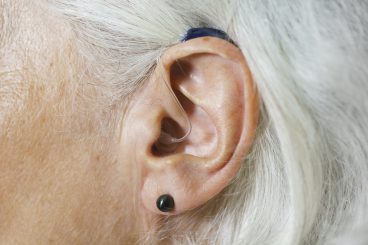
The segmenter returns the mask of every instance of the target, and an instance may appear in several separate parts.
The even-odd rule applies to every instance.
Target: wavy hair
[[[291,244],[324,244],[342,232],[362,224],[367,216],[368,170],[368,67],[368,5],[366,1],[353,0],[348,2],[343,0],[321,1],[317,0],[170,0],[50,0],[49,3],[69,21],[77,34],[79,50],[89,63],[99,67],[96,73],[103,78],[104,84],[97,84],[113,104],[133,93],[143,82],[166,48],[178,42],[190,27],[213,27],[226,31],[239,46],[247,60],[261,98],[262,108],[257,137],[251,152],[245,160],[237,176],[228,187],[204,206],[176,217],[165,218],[159,231],[142,234],[141,242],[149,244],[164,240],[174,244]]]

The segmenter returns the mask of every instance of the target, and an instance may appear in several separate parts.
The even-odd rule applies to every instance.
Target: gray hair
[[[130,94],[140,85],[165,49],[178,42],[183,34],[191,27],[213,27],[226,31],[239,46],[245,55],[262,100],[262,113],[256,141],[236,178],[223,192],[204,206],[185,214],[168,219],[158,233],[144,235],[141,240],[151,244],[154,240],[167,239],[175,244],[314,244],[325,244],[327,240],[335,238],[339,232],[359,226],[367,216],[368,170],[368,85],[367,81],[368,75],[368,2],[356,0],[349,1],[339,0],[324,1],[314,0],[161,0],[154,1],[144,0],[52,0],[52,7],[61,12],[72,24],[77,34],[80,51],[87,61],[99,68],[97,72],[106,84],[96,84],[112,99],[111,104]]]

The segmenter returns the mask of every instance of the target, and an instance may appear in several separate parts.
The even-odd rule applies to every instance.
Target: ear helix
[[[170,93],[174,98],[182,113],[186,119],[188,126],[188,131],[183,137],[179,138],[175,138],[169,133],[162,130],[159,138],[154,145],[158,148],[168,146],[172,146],[166,149],[173,151],[176,149],[176,144],[185,141],[190,134],[192,130],[192,126],[188,116],[185,111],[171,87],[169,82],[163,79],[167,88],[169,89]],[[191,39],[207,36],[211,36],[219,38],[226,40],[236,46],[235,42],[223,31],[217,29],[211,28],[202,27],[200,28],[190,28],[181,40],[181,42],[185,42]],[[171,212],[175,209],[175,205],[174,198],[169,194],[163,194],[157,199],[156,204],[157,208],[162,212]]]
[[[192,39],[209,36],[216,37],[227,41],[236,46],[237,46],[235,42],[229,37],[227,33],[221,30],[213,28],[207,27],[201,27],[197,28],[190,28],[186,33],[181,39],[180,42],[185,42]],[[182,142],[190,135],[192,128],[191,122],[190,121],[178,99],[172,89],[169,83],[164,78],[163,80],[167,88],[168,88],[171,94],[176,101],[178,106],[179,106],[181,111],[186,118],[187,122],[189,126],[187,133],[183,137],[179,138],[174,138],[169,134],[165,132],[161,132],[160,136],[157,142],[162,145],[170,145]]]

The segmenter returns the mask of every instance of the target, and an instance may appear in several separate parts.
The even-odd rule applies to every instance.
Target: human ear
[[[175,208],[168,214],[176,214],[193,209],[205,203],[226,187],[236,174],[246,155],[249,151],[255,136],[259,112],[258,95],[245,59],[240,49],[229,42],[215,37],[203,37],[190,40],[176,45],[166,50],[146,84],[133,96],[124,123],[123,136],[125,153],[134,164],[141,167],[138,173],[140,181],[138,190],[143,206],[150,211],[160,214],[165,214],[156,207],[156,201],[163,194],[170,194],[175,201]],[[191,132],[183,141],[170,144],[166,142],[159,144],[161,140],[170,134],[175,138],[181,138],[189,129],[187,118],[191,125]]]

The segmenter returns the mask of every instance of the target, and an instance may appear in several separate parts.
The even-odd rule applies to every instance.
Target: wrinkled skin
[[[6,244],[131,244],[156,234],[163,222],[162,215],[171,215],[180,222],[180,215],[206,204],[225,188],[235,176],[250,149],[255,136],[259,112],[258,96],[246,61],[240,49],[227,41],[212,37],[204,37],[177,44],[165,50],[151,75],[144,82],[130,97],[121,98],[118,103],[112,103],[104,90],[105,81],[95,73],[99,69],[84,60],[77,47],[77,38],[72,28],[63,18],[40,5],[23,1],[11,2],[3,2],[0,71],[0,174],[0,241]],[[178,124],[169,132],[180,137],[188,128],[185,117],[191,122],[191,131],[187,138],[173,147],[153,147],[160,140],[160,136],[165,127],[160,125],[166,118]],[[176,201],[175,209],[170,213],[162,213],[155,205],[157,198],[164,193],[171,193]],[[189,228],[173,229],[173,235],[194,231]]]
[[[114,125],[107,125],[110,113],[96,102],[99,93],[87,82],[98,82],[89,72],[85,64],[76,51],[73,34],[70,26],[59,17],[31,1],[1,1],[0,6],[0,198],[0,240],[2,244],[117,244],[122,242],[121,238],[134,239],[125,235],[134,229],[135,223],[131,217],[137,216],[130,209],[131,195],[126,187],[129,180],[127,172],[115,151],[113,130],[103,130],[107,128],[114,129]]]

